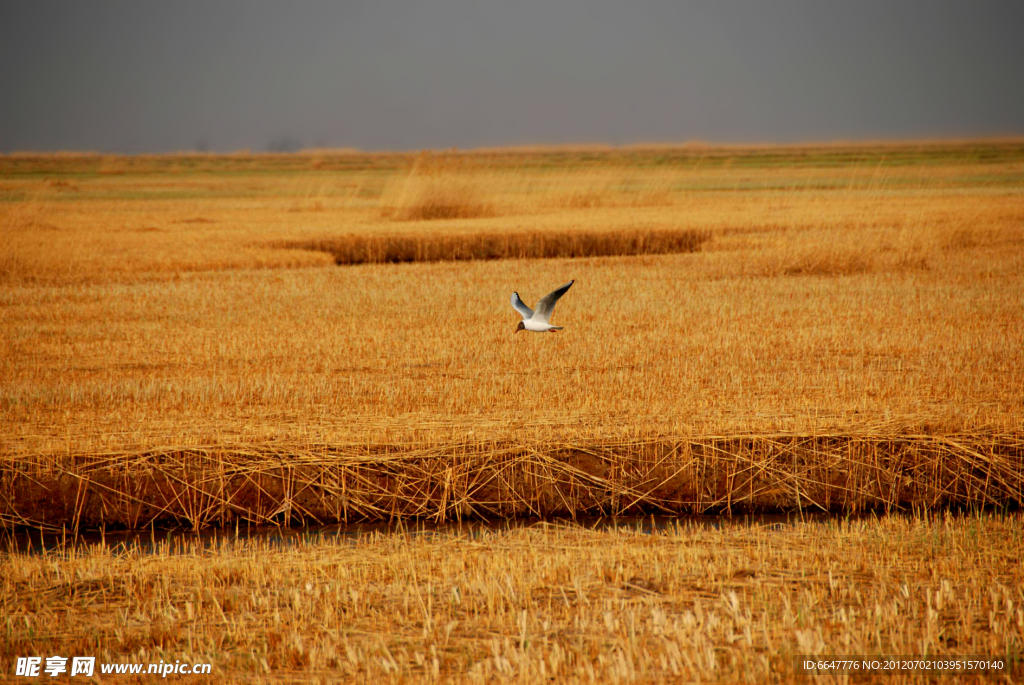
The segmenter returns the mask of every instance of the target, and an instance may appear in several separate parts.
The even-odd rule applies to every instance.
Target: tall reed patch
[[[55,529],[110,525],[134,528],[173,523],[198,529],[241,519],[252,523],[307,524],[404,519],[446,520],[493,517],[607,515],[650,513],[683,514],[800,511],[859,512],[1021,506],[1024,502],[1024,434],[948,435],[750,435],[557,444],[488,441],[430,444],[331,445],[299,444],[170,446],[133,452],[28,458],[0,463],[0,480],[9,494],[0,504],[0,524]]]
[[[399,179],[387,190],[382,198],[381,215],[386,218],[407,221],[474,218],[495,215],[495,206],[489,198],[486,187],[468,165],[466,158],[448,154],[434,154],[425,152],[417,156],[407,173]]]
[[[510,259],[560,258],[644,255],[695,252],[710,236],[710,232],[697,230],[637,230],[590,232],[584,231],[562,232],[510,232],[461,235],[429,234],[379,236],[375,235],[356,235],[307,241],[293,241],[277,244],[288,248],[329,252],[338,266],[371,263],[421,262]]]

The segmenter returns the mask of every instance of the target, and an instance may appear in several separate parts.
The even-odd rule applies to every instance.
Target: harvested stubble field
[[[1024,143],[1005,142],[862,146],[479,151],[415,156],[322,151],[292,155],[118,157],[70,155],[0,157],[0,423],[0,522],[47,529],[431,519],[545,514],[1015,508],[1024,500]],[[220,679],[432,679],[789,681],[793,654],[986,655],[1007,658],[1019,679],[1022,636],[1021,517],[1014,515],[888,520],[785,528],[684,529],[654,536],[543,527],[477,537],[408,538],[398,535],[280,549],[261,545],[119,554],[109,550],[2,556],[0,668],[9,675],[16,656],[86,653],[107,661],[210,661]],[[555,311],[559,335],[517,335],[508,294],[517,289],[529,304],[571,277],[578,281]]]
[[[10,675],[14,658],[28,654],[94,655],[99,663],[211,663],[213,681],[358,682],[659,682],[784,683],[800,681],[795,656],[987,656],[1004,661],[1004,671],[956,675],[913,673],[815,677],[813,682],[1019,682],[1024,673],[1024,575],[1019,556],[1024,543],[1024,519],[1019,514],[885,518],[774,526],[679,527],[655,534],[544,525],[498,533],[415,536],[401,533],[287,546],[229,541],[210,547],[156,543],[154,551],[88,548],[0,558],[0,614],[3,618],[0,669]]]

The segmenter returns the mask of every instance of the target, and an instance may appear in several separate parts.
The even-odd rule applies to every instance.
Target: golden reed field
[[[443,521],[538,516],[788,512],[854,515],[910,511],[917,516],[771,527],[677,528],[653,536],[552,525],[478,536],[379,535],[350,544],[246,545],[120,553],[105,547],[3,556],[0,666],[20,655],[87,649],[117,659],[210,661],[220,679],[379,679],[788,681],[796,654],[997,655],[1022,668],[1024,613],[1021,566],[1024,445],[1024,141],[1007,140],[777,147],[667,147],[485,150],[406,154],[322,150],[280,155],[11,155],[0,157],[0,426],[0,521],[7,530],[66,531],[379,521]],[[553,313],[558,334],[515,334],[514,290],[529,304],[571,278],[577,281]]]
[[[865,146],[474,151],[412,155],[321,152],[293,155],[115,157],[61,155],[0,157],[2,204],[3,480],[12,491],[0,510],[8,525],[79,526],[306,522],[523,515],[797,510],[830,511],[1021,504],[1024,372],[1024,143],[1010,142]],[[559,334],[514,334],[519,318],[507,300],[515,290],[530,304],[570,278],[577,282],[555,311]]]

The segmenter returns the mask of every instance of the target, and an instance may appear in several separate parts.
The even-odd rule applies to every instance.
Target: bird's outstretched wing
[[[549,319],[557,302],[568,290],[574,284],[574,279],[545,296],[538,302],[536,312],[534,316],[544,323],[549,323]]]
[[[531,319],[534,315],[534,311],[527,306],[523,302],[520,298],[517,292],[514,292],[511,297],[511,305],[521,314],[524,319]]]

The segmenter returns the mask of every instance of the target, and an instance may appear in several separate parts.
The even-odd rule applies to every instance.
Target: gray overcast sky
[[[130,152],[194,149],[202,140],[213,150],[264,149],[274,141],[375,150],[591,142],[783,142],[846,139],[1024,134],[1024,2],[869,1],[606,1],[458,0],[443,2],[4,2],[0,6],[0,150],[88,150]]]

